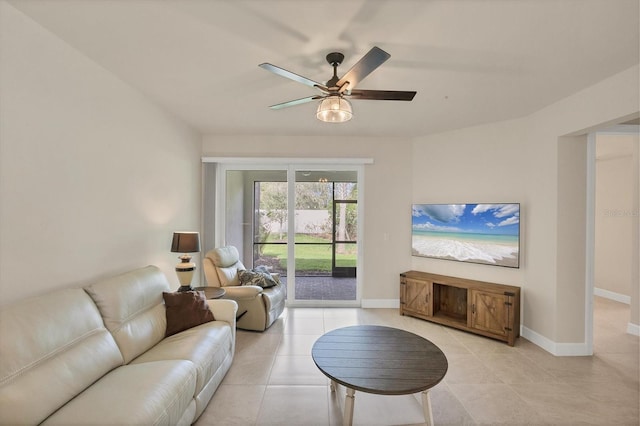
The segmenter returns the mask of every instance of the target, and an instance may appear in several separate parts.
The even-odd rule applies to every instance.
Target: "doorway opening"
[[[592,303],[587,313],[587,322],[593,324],[588,330],[587,341],[592,344],[592,352],[605,357],[616,347],[615,351],[624,350],[625,343],[634,342],[633,335],[639,335],[631,304],[637,305],[638,249],[638,199],[640,195],[638,191],[638,125],[629,123],[601,130],[588,136],[589,159],[592,169],[592,184],[589,190],[593,197],[590,208],[593,213],[589,224],[592,250],[590,254],[592,261],[590,280]],[[613,339],[618,339],[613,346]],[[637,336],[635,343],[637,350]]]

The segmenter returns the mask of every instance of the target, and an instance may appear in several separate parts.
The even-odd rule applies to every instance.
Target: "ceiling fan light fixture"
[[[339,123],[348,121],[353,117],[352,107],[349,101],[338,95],[333,95],[325,98],[321,101],[318,107],[316,116],[318,120],[330,123]]]

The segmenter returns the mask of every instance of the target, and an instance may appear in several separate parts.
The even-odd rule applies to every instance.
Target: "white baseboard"
[[[593,354],[588,349],[586,343],[557,343],[521,325],[521,336],[525,338],[550,353],[556,356],[589,356]]]
[[[640,325],[637,325],[632,323],[628,323],[627,328],[627,333],[632,335],[639,336],[640,336]]]
[[[594,287],[594,295],[609,299],[615,301],[622,303],[629,304],[632,302],[630,296],[614,292],[600,288]]]
[[[521,325],[521,336],[539,346],[543,349],[556,356],[589,356],[593,354],[588,349],[586,343],[557,343]],[[392,309],[399,309],[399,299],[361,299],[361,307],[375,309],[375,308]],[[629,327],[634,326],[637,333],[640,327],[630,324]]]
[[[399,303],[399,299],[361,299],[361,308],[392,308],[399,309],[400,304]]]
[[[631,297],[629,296],[613,292],[599,288],[594,288],[594,295],[598,296],[629,305],[631,304]],[[640,325],[634,324],[630,322],[627,326],[627,333],[636,336],[640,336]]]
[[[557,343],[521,325],[521,330],[520,335],[543,349],[556,356],[589,356],[594,354],[588,350],[586,343]],[[361,299],[361,307],[375,309],[375,308],[394,309],[399,309],[399,299]],[[629,328],[634,327],[636,332],[640,332],[640,327],[629,323]]]

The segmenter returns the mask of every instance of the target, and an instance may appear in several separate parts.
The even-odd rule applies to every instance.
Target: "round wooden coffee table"
[[[314,344],[312,350],[312,358],[321,372],[331,380],[331,390],[336,391],[336,383],[345,386],[346,390],[345,406],[343,416],[343,425],[352,425],[353,417],[355,391],[385,395],[402,395],[422,392],[422,403],[426,423],[432,426],[433,422],[429,390],[443,379],[448,369],[448,362],[444,354],[435,344],[415,334],[402,330],[388,327],[369,325],[363,325],[336,329],[321,336]]]

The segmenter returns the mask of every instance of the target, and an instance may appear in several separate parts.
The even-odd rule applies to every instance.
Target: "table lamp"
[[[192,278],[196,269],[196,264],[191,262],[192,256],[186,253],[193,253],[200,252],[199,232],[174,232],[172,241],[171,252],[176,253],[184,253],[178,258],[182,260],[175,268],[178,279],[181,285],[178,291],[181,292],[192,290],[191,284]]]

